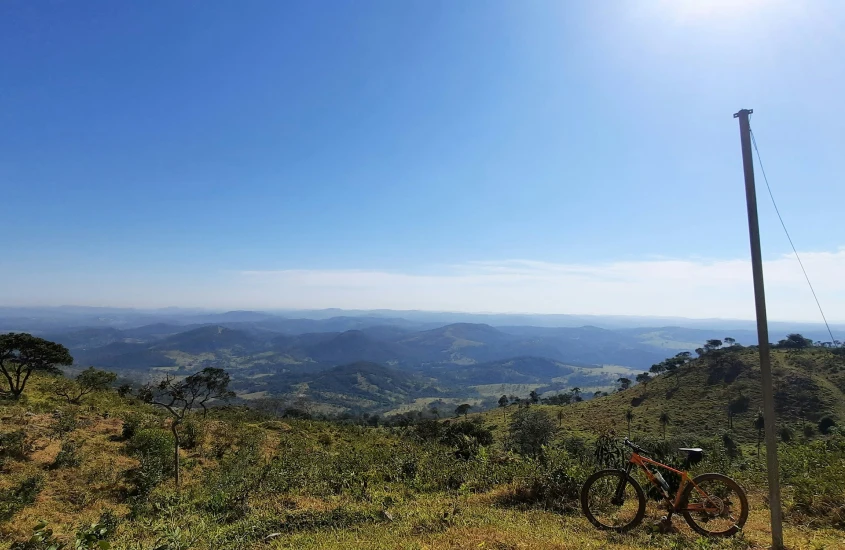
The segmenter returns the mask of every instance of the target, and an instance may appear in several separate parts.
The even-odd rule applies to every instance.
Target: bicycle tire
[[[615,469],[599,471],[591,475],[585,482],[582,488],[580,498],[583,512],[592,525],[601,530],[612,531],[620,533],[626,532],[638,526],[644,518],[646,505],[646,498],[642,488],[638,482],[624,471]],[[590,509],[590,491],[597,481],[606,477],[615,477],[620,481],[624,480],[633,487],[637,497],[638,503],[637,512],[631,521],[623,525],[608,525],[601,522]]]
[[[710,537],[726,537],[733,536],[741,530],[747,520],[749,512],[749,507],[747,497],[741,486],[735,481],[727,476],[717,473],[705,473],[693,478],[693,482],[697,485],[702,485],[709,481],[717,481],[722,483],[736,493],[740,504],[740,511],[738,519],[727,529],[719,531],[712,531],[704,527],[697,522],[691,512],[685,509],[682,509],[682,513],[689,526],[699,534]],[[687,506],[694,487],[692,484],[688,484],[685,489],[681,501],[683,508]]]

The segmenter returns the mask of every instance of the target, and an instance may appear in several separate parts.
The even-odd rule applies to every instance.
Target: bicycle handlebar
[[[633,450],[639,453],[648,453],[648,451],[637,445],[632,442],[626,437],[624,440],[624,444],[629,447]]]

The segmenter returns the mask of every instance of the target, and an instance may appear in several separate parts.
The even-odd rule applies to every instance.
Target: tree
[[[560,409],[557,414],[558,424],[558,428],[562,427],[562,420],[564,415],[563,413],[563,409]]]
[[[506,420],[506,414],[505,409],[509,404],[509,400],[507,396],[506,395],[502,395],[498,401],[498,404],[501,409],[502,407],[503,415],[503,420]]]
[[[829,416],[824,416],[818,423],[818,428],[819,432],[826,435],[830,433],[831,428],[837,425],[834,419]]]
[[[122,398],[127,396],[127,395],[131,394],[132,390],[132,388],[130,384],[123,383],[116,390],[118,396]]]
[[[26,333],[9,333],[0,335],[0,370],[8,384],[8,392],[13,399],[18,399],[24,390],[27,382],[34,371],[38,371],[55,374],[61,374],[59,367],[73,364],[73,359],[66,347],[60,344],[39,338]]]
[[[757,456],[759,460],[760,455],[760,451],[762,436],[765,425],[765,420],[762,411],[758,411],[758,414],[754,422],[754,426],[757,431]]]
[[[463,415],[466,417],[469,409],[471,408],[471,404],[464,403],[455,408],[455,413],[456,417]]]
[[[95,391],[101,391],[106,389],[116,380],[117,376],[115,373],[97,369],[93,367],[89,367],[76,377],[76,383],[71,382],[69,379],[65,378],[58,379],[54,384],[53,389],[54,393],[65,398],[69,404],[80,404],[82,398],[87,395]]]
[[[706,341],[704,347],[704,351],[707,352],[714,351],[722,347],[723,343],[720,339],[710,339]]]
[[[204,416],[207,412],[206,403],[215,400],[227,400],[234,397],[234,393],[228,390],[230,379],[229,374],[218,368],[207,367],[201,371],[178,381],[173,377],[168,375],[158,383],[148,383],[139,390],[139,398],[143,401],[166,409],[171,414],[171,429],[174,439],[174,461],[175,483],[178,491],[180,484],[179,452],[180,446],[180,438],[179,427],[190,412],[197,406],[202,407]]]
[[[631,380],[627,378],[623,377],[621,377],[617,379],[617,381],[620,385],[619,391],[623,391],[629,389],[631,385]]]
[[[522,409],[512,415],[507,443],[509,448],[522,455],[532,458],[538,458],[542,455],[544,447],[550,443],[557,429],[553,421],[544,411],[535,409],[531,410]]]
[[[776,348],[795,349],[802,349],[812,347],[813,343],[811,339],[806,338],[802,335],[797,333],[788,334],[786,338],[779,341],[775,346]]]
[[[665,443],[666,437],[666,429],[671,420],[670,416],[665,410],[660,415],[659,419],[662,429],[663,440]]]
[[[724,342],[726,346],[732,347],[736,345],[736,341],[734,338],[730,337],[724,337]]]
[[[703,348],[697,348],[693,351],[700,357],[703,356],[706,352],[707,351]]]
[[[578,387],[573,387],[571,391],[573,401],[578,402],[582,401],[581,393],[581,389]]]
[[[602,396],[602,391],[600,390],[598,390],[593,393],[593,399],[598,398]]]
[[[537,390],[532,390],[529,395],[529,399],[531,403],[535,404],[539,403],[540,399],[539,394],[535,391]]]
[[[625,415],[625,419],[627,422],[628,432],[628,436],[630,439],[631,435],[631,423],[634,418],[634,414],[631,408],[628,408]]]
[[[641,384],[645,387],[647,384],[651,379],[651,375],[647,372],[643,372],[643,373],[638,374],[635,379],[637,383]]]

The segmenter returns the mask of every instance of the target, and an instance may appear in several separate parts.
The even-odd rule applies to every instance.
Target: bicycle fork
[[[633,465],[632,463],[628,463],[625,470],[625,474],[622,478],[617,486],[613,499],[611,501],[612,504],[616,506],[622,506],[624,503],[624,494],[627,483],[628,478],[630,475]]]
[[[611,500],[611,503],[616,506],[622,506],[624,503],[624,493],[630,475],[634,465],[633,463],[628,463],[624,471],[626,476],[623,476],[616,488],[614,496]],[[664,522],[669,523],[675,510],[675,505],[669,500],[668,496],[664,495],[666,497],[667,507],[667,514],[663,519]]]

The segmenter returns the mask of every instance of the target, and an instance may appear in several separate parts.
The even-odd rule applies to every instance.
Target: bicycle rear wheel
[[[581,491],[581,500],[582,510],[589,521],[598,529],[619,532],[626,532],[640,524],[645,514],[646,500],[644,493],[640,485],[629,475],[625,471],[617,470],[602,470],[594,474],[587,479]],[[621,498],[616,497],[621,494]]]
[[[726,537],[734,535],[743,527],[748,517],[749,509],[746,495],[743,489],[732,479],[719,473],[706,473],[698,476],[693,479],[699,490],[691,483],[686,486],[682,500],[682,512],[685,519],[692,529],[705,536],[716,537]]]

